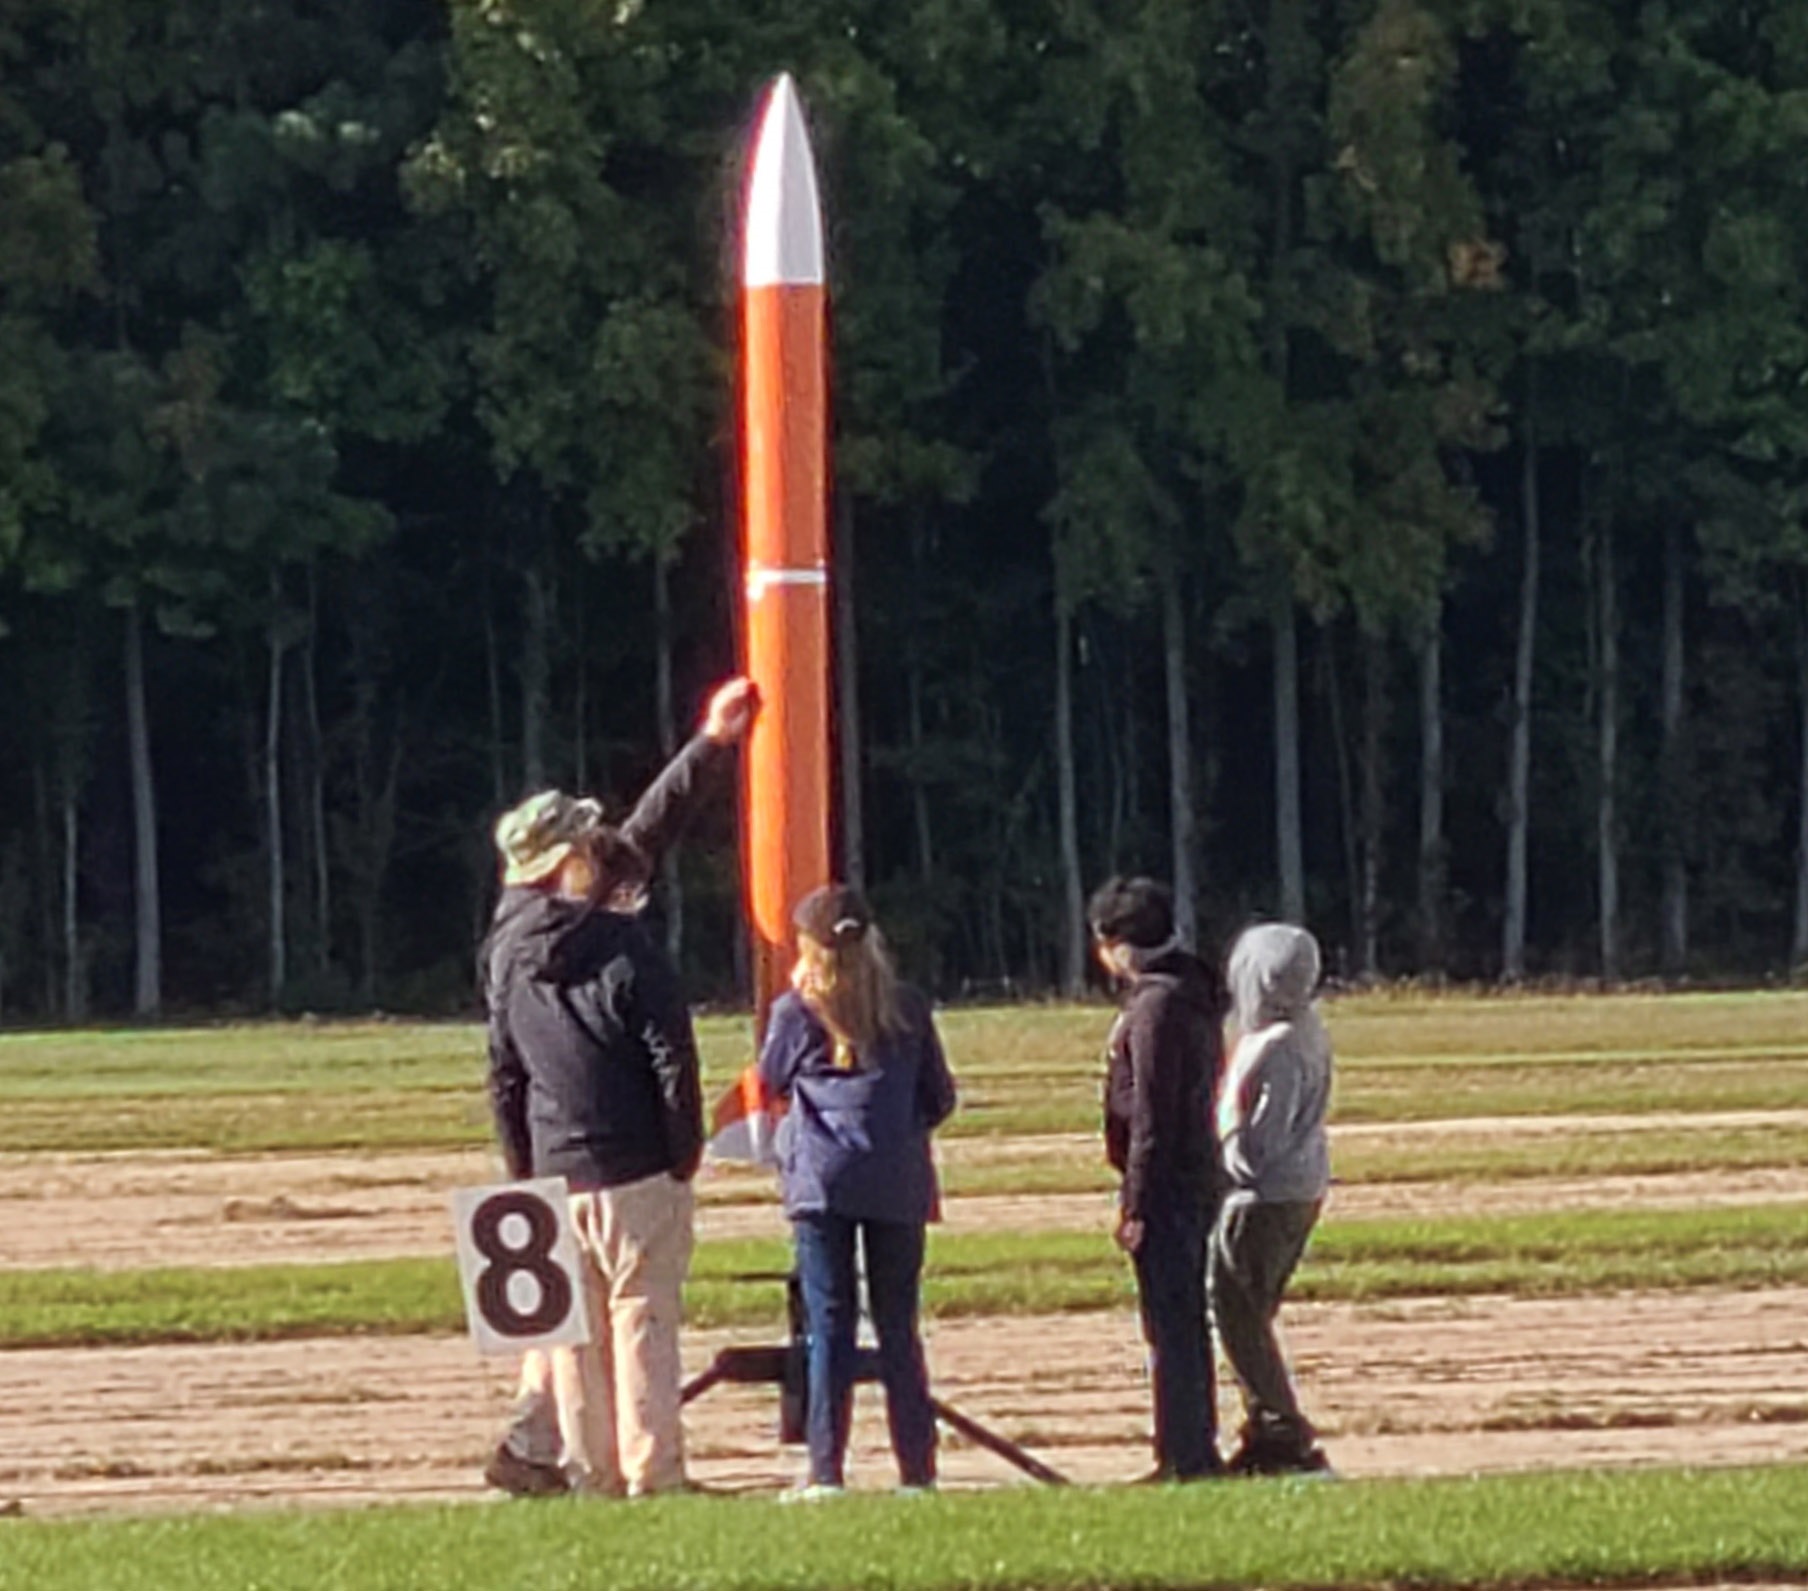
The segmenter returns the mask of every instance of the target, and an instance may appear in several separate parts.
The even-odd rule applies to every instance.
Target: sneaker
[[[485,1465],[482,1477],[488,1486],[514,1497],[542,1497],[568,1494],[571,1489],[567,1476],[560,1466],[532,1461],[521,1457],[505,1444],[496,1448]]]
[[[1280,1476],[1284,1475],[1329,1478],[1333,1473],[1328,1459],[1321,1447],[1293,1448],[1246,1443],[1235,1453],[1226,1466],[1226,1472],[1232,1476],[1249,1477]]]
[[[780,1493],[778,1500],[781,1504],[816,1503],[843,1496],[845,1492],[844,1486],[831,1484],[810,1482],[789,1487]]]

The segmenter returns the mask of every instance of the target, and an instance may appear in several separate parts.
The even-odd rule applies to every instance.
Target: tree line
[[[1085,978],[1084,892],[1111,870],[1173,878],[1185,931],[1209,943],[1256,913],[1309,921],[1346,977],[1747,977],[1786,974],[1808,954],[1808,9],[1791,0],[734,0],[8,0],[0,38],[0,1018],[68,1021],[116,1011],[460,1007],[495,887],[489,823],[521,793],[553,782],[629,801],[733,662],[735,226],[758,87],[791,69],[812,117],[830,231],[842,845],[913,974],[945,994],[1076,990]],[[730,999],[743,981],[731,801],[720,801],[665,870],[662,921],[698,992]]]

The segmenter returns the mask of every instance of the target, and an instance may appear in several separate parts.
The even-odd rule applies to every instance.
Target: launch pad
[[[685,1383],[681,1399],[686,1405],[720,1384],[774,1385],[779,1392],[779,1433],[781,1443],[793,1445],[804,1442],[808,1405],[807,1337],[799,1281],[794,1273],[784,1276],[789,1336],[787,1343],[730,1347],[720,1350],[709,1367]],[[1021,1447],[931,1394],[930,1403],[938,1421],[974,1445],[988,1451],[1040,1483],[1052,1486],[1069,1485],[1068,1479]],[[881,1381],[876,1349],[858,1347],[854,1383]],[[743,1279],[748,1280],[780,1280],[777,1274]]]

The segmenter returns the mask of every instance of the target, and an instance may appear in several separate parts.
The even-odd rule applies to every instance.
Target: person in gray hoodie
[[[1216,1114],[1225,1189],[1208,1252],[1208,1293],[1220,1342],[1242,1389],[1246,1415],[1240,1446],[1227,1465],[1234,1474],[1327,1472],[1329,1464],[1301,1407],[1274,1328],[1282,1296],[1318,1219],[1330,1180],[1326,1122],[1332,1082],[1332,1047],[1313,1000],[1321,972],[1316,939],[1301,927],[1276,923],[1249,928],[1237,939],[1229,960],[1227,977],[1237,1040],[1218,1092]]]

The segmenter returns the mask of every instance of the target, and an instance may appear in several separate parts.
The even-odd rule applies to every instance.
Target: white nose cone
[[[821,285],[824,280],[821,216],[813,159],[798,96],[788,72],[777,79],[769,93],[756,141],[746,218],[743,284],[749,288],[783,285]]]

